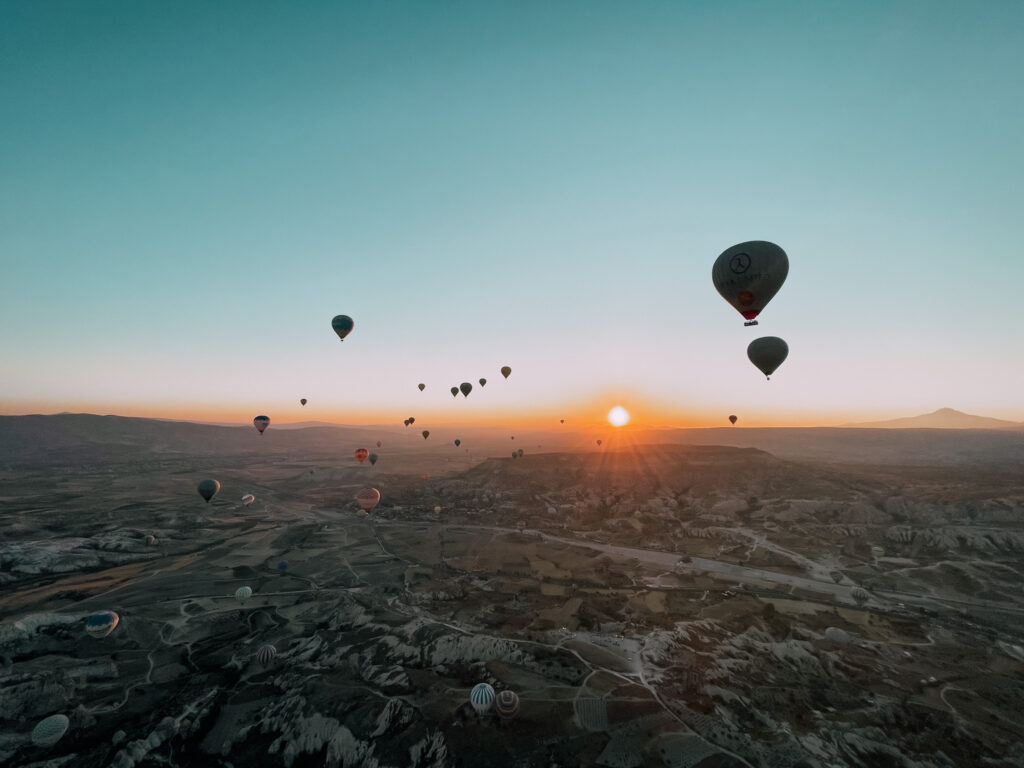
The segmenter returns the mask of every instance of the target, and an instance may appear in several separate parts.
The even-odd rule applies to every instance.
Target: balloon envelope
[[[472,386],[470,382],[466,382],[461,383],[459,388],[462,393],[464,397],[468,397],[468,395],[472,390]]]
[[[739,418],[735,415],[730,415],[728,418],[731,424],[735,424]]]
[[[202,498],[208,503],[216,493],[219,492],[221,486],[217,480],[207,479],[202,481],[198,484],[197,489]]]
[[[503,366],[500,370],[500,372],[506,380],[510,374],[512,369],[508,366]]]
[[[481,378],[478,380],[481,387],[485,386],[487,382],[486,378]]]
[[[333,318],[332,323],[332,328],[341,340],[344,340],[349,333],[354,329],[354,321],[348,315],[338,315]]]
[[[247,599],[251,597],[253,593],[251,588],[248,586],[244,586],[237,589],[235,593],[235,599],[240,603],[244,603]]]
[[[57,743],[67,731],[69,727],[69,718],[62,714],[55,714],[41,720],[34,728],[31,735],[31,739],[34,744],[38,746],[52,746]]]
[[[283,571],[287,570],[288,566],[288,562],[286,560],[278,561],[277,568],[279,571]]]
[[[507,690],[503,690],[497,694],[494,704],[497,713],[502,720],[509,720],[515,717],[519,711],[519,697],[513,691]]]
[[[382,448],[382,441],[378,440],[376,443],[376,447],[380,448],[381,446]]]
[[[305,398],[301,398],[300,400],[300,404],[303,406],[305,406],[307,402],[307,399]]]
[[[364,512],[368,513],[372,511],[379,502],[381,498],[380,492],[374,488],[367,488],[358,492],[356,496],[357,502]]]
[[[270,644],[267,644],[260,647],[256,654],[258,662],[263,666],[268,666],[275,657],[277,652],[276,647]]]
[[[596,443],[598,446],[602,445],[602,440],[597,438]]]
[[[424,430],[422,433],[423,438],[426,440],[429,437],[429,433],[430,434],[428,430]]]
[[[255,500],[255,496],[252,494],[245,494],[241,500],[244,506],[248,506],[252,504]]]
[[[425,389],[425,385],[424,383],[420,383],[419,385],[418,383],[418,388],[421,392],[422,391]]]
[[[461,444],[461,440],[459,439],[455,439],[454,441],[454,445],[458,448]]]
[[[264,415],[260,415],[254,418],[253,423],[261,435],[269,425],[270,421],[269,417]]]
[[[787,343],[783,339],[776,337],[761,337],[749,343],[747,351],[748,357],[752,363],[768,377],[786,360],[789,350]]]
[[[452,387],[450,391],[453,397],[456,397],[459,391],[459,387]]]
[[[472,688],[470,695],[470,702],[474,710],[479,714],[484,714],[491,708],[495,700],[495,692],[492,686],[486,683],[479,683]]]
[[[370,461],[371,465],[375,465],[378,459],[378,454],[374,453],[370,453],[368,457],[369,461]]]
[[[731,246],[716,259],[712,269],[712,278],[716,291],[748,321],[753,321],[783,285],[789,270],[788,258],[784,250],[775,244],[764,241],[750,241]]]
[[[361,448],[355,451],[355,456],[360,464],[368,457],[369,453],[367,449]]]
[[[409,417],[409,424],[411,424],[415,423],[415,418],[413,417]]]
[[[86,623],[86,632],[91,636],[97,638],[103,638],[110,634],[119,623],[119,615],[112,611],[101,611],[90,616]]]

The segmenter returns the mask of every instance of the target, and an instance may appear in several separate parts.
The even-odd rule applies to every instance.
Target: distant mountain
[[[931,413],[912,417],[907,417],[884,421],[846,424],[845,427],[866,428],[923,428],[946,429],[1007,429],[1020,428],[1024,425],[1009,421],[998,419],[967,414],[950,408],[942,408]]]

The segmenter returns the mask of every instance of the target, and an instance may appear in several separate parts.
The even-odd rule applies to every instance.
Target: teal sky
[[[742,412],[750,423],[826,423],[920,413],[944,407],[1024,421],[1024,338],[1019,303],[1024,274],[1020,221],[1024,218],[1024,3],[1014,2],[363,2],[0,2],[0,412],[14,413],[72,410],[224,420],[262,411],[282,420],[399,421],[420,408],[460,419],[586,417],[619,401],[652,423],[719,423],[722,413]],[[749,238],[772,240],[790,255],[790,277],[753,330],[714,292],[709,270],[722,249]],[[782,335],[791,347],[789,360],[768,383],[746,360],[745,345],[757,335]],[[456,406],[447,387],[482,376],[495,382]],[[330,330],[338,312],[355,317],[356,331],[341,345]],[[506,362],[515,370],[507,383],[496,372]],[[301,395],[318,408],[297,410]]]

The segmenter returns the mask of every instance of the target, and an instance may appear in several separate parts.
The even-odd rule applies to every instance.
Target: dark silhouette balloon
[[[255,417],[253,421],[254,426],[258,430],[260,434],[263,434],[266,429],[270,423],[270,418],[264,415],[260,415]]]
[[[409,421],[408,419],[410,425],[415,423],[415,418],[413,417],[409,417]]]
[[[733,306],[747,321],[746,325],[757,325],[756,318],[783,285],[789,270],[788,258],[784,250],[775,244],[764,241],[749,241],[730,247],[715,260],[712,271],[712,277],[715,288],[725,300]]]
[[[378,440],[376,443],[376,447],[380,448],[381,446],[382,448],[382,441]]]
[[[275,645],[267,644],[260,647],[257,652],[256,657],[261,666],[268,667],[276,656],[277,651]]]
[[[747,351],[748,357],[752,363],[768,377],[786,360],[789,350],[787,343],[783,339],[776,337],[761,337],[749,343]]]
[[[285,560],[280,560],[277,565],[277,569],[282,572],[286,571],[288,567],[288,562]]]
[[[454,445],[458,448],[461,444],[461,440],[459,439],[455,439],[454,441]]]
[[[450,391],[453,397],[456,397],[459,391],[459,388],[453,386]]]
[[[736,415],[730,415],[728,418],[731,424],[733,424],[733,425],[737,422],[738,418]]]
[[[500,372],[506,380],[512,372],[512,369],[508,366],[503,366],[500,370]]]
[[[307,399],[305,398],[301,398],[300,400],[300,404],[304,407],[307,403]]]
[[[344,315],[338,315],[333,318],[331,326],[342,342],[354,328],[354,322],[351,317]]]
[[[423,383],[419,383],[418,385],[418,389],[422,392],[425,388],[425,384]]]
[[[425,440],[429,437],[429,433],[430,434],[428,430],[424,430],[423,432],[422,430],[422,435]]]
[[[603,441],[601,439],[597,439],[595,443],[599,446],[601,446]]]
[[[219,492],[221,486],[217,480],[207,479],[202,481],[198,484],[197,489],[202,498],[208,503],[214,495]]]
[[[459,388],[462,393],[464,397],[468,397],[468,395],[472,390],[472,386],[470,382],[466,382],[461,383]]]
[[[374,453],[370,453],[368,457],[369,461],[370,461],[371,465],[375,465],[378,459],[378,454]]]
[[[481,378],[478,380],[481,387],[485,386],[487,382],[486,378]]]
[[[403,423],[407,428],[410,424],[409,419],[405,419]]]

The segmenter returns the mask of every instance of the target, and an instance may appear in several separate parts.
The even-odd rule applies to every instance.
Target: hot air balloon
[[[510,436],[510,439],[513,440],[516,438],[514,436]]]
[[[489,711],[494,703],[495,699],[495,692],[493,687],[486,683],[478,683],[472,689],[470,695],[470,703],[477,714],[482,715]]]
[[[409,417],[409,423],[410,425],[415,423],[415,418],[413,417]]]
[[[459,387],[452,387],[450,391],[453,397],[456,397],[459,391]]]
[[[485,386],[487,382],[486,378],[481,378],[478,380],[481,387]]]
[[[439,506],[435,506],[433,510],[435,515],[440,515],[442,508]]]
[[[270,418],[264,415],[259,415],[253,419],[253,423],[256,428],[259,432],[262,435],[270,423]]]
[[[429,479],[430,477],[429,473],[424,473],[422,476],[423,479]]]
[[[520,448],[517,452],[518,456],[522,457],[524,452],[524,450]]]
[[[565,422],[565,419],[561,419],[560,422],[562,424],[566,423]]]
[[[787,343],[779,337],[761,337],[749,343],[747,351],[748,357],[752,363],[768,377],[786,360],[789,351]]]
[[[33,729],[31,736],[33,744],[44,747],[52,747],[62,738],[69,728],[69,718],[62,714],[55,714],[41,720]]]
[[[428,430],[424,430],[423,432],[422,430],[422,435],[425,440],[429,437],[429,433],[430,434]]]
[[[600,446],[602,445],[602,441],[601,439],[597,439],[596,442],[597,445]]]
[[[155,536],[151,535],[147,535],[145,540],[147,545],[153,546],[157,544],[157,540]]]
[[[503,366],[500,370],[500,372],[506,380],[511,373],[512,369],[508,366]]]
[[[91,637],[98,638],[102,638],[109,635],[119,623],[119,618],[118,614],[112,611],[102,611],[92,615],[87,619],[86,626],[86,631]]]
[[[198,484],[197,489],[202,498],[208,503],[214,495],[219,492],[221,486],[217,480],[207,479],[202,481]]]
[[[408,427],[410,423],[408,418],[404,420],[404,424],[407,428]]]
[[[369,454],[368,450],[363,448],[355,450],[355,456],[359,463],[363,463]]]
[[[380,448],[381,446],[382,448],[382,441],[378,440],[376,443],[376,447]]]
[[[342,342],[354,328],[354,321],[349,317],[345,315],[338,315],[333,318],[331,326]]]
[[[305,398],[301,398],[300,400],[300,404],[304,407],[307,403],[307,399]]]
[[[288,570],[288,563],[286,560],[282,560],[277,563],[277,570],[282,573]]]
[[[472,390],[472,386],[470,382],[466,382],[461,383],[459,388],[462,393],[464,397],[468,397],[468,395]]]
[[[265,667],[269,665],[275,657],[277,652],[275,646],[271,644],[267,644],[260,647],[257,652],[256,657],[260,664]]]
[[[255,500],[255,496],[252,494],[245,494],[241,500],[244,506],[248,506],[252,504]]]
[[[423,383],[419,383],[418,385],[418,389],[422,392],[425,388],[425,384]]]
[[[375,465],[378,459],[378,454],[374,453],[370,453],[368,457],[369,461],[370,461],[371,465]]]
[[[746,325],[757,325],[756,318],[783,285],[789,270],[788,258],[784,250],[775,244],[764,241],[749,241],[730,247],[715,260],[712,271],[713,283],[719,294],[747,319]]]
[[[379,502],[381,498],[380,492],[376,489],[372,488],[367,488],[358,492],[356,496],[357,502],[363,511],[367,513],[371,512]]]
[[[236,590],[235,595],[236,600],[241,604],[244,604],[246,600],[252,596],[253,592],[250,586],[242,586]]]
[[[738,418],[736,415],[730,415],[728,418],[731,424],[733,424],[733,425],[737,422]]]
[[[455,439],[454,441],[454,445],[458,448],[461,444],[461,440],[459,439]]]
[[[497,713],[502,720],[511,720],[519,713],[519,698],[512,690],[503,690],[498,693],[495,699],[494,704]]]

